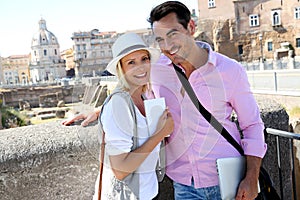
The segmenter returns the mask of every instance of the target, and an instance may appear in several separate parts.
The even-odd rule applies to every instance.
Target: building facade
[[[232,1],[212,0],[198,0],[199,18],[197,39],[206,41],[212,45],[215,50],[239,61],[244,61],[273,59],[276,60],[286,57],[292,58],[300,56],[300,2],[297,0],[282,0],[278,1],[270,0],[236,0]]]
[[[60,78],[65,77],[66,73],[65,68],[65,60],[61,59],[60,52],[60,47],[57,39],[55,35],[47,29],[45,20],[41,19],[39,22],[39,29],[37,33],[33,36],[31,44],[31,52],[30,65],[31,82],[35,83],[49,81]]]
[[[29,62],[30,56],[28,55],[13,55],[6,58],[2,58],[1,63],[2,68],[1,71],[2,83],[2,84],[11,85],[25,85],[29,84],[30,78],[29,66]]]
[[[112,52],[111,48],[113,44],[118,37],[125,33],[118,33],[114,31],[101,32],[97,29],[93,29],[93,30],[85,32],[74,32],[72,36],[73,44],[75,68],[76,77],[82,78],[80,77],[100,75],[105,69],[107,65],[112,58]],[[149,45],[154,42],[151,39],[151,29],[140,29],[136,30],[126,31],[127,32],[134,32],[140,35]]]
[[[115,40],[117,34],[115,31],[109,32],[100,32],[97,28],[87,32],[74,32],[71,38],[74,43],[73,47],[74,53],[73,51],[74,56],[75,68],[76,77],[92,76],[96,74],[100,74],[105,68],[108,63],[112,57],[111,47]]]
[[[0,85],[3,84],[4,84],[4,78],[3,73],[2,62],[2,58],[0,55]]]

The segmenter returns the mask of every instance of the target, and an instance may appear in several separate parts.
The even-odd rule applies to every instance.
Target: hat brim
[[[151,63],[156,63],[158,60],[161,54],[159,50],[154,48],[148,47],[150,48],[139,48],[126,52],[126,53],[116,57],[111,60],[108,64],[106,68],[106,70],[110,72],[111,74],[116,75],[117,75],[117,65],[120,60],[124,57],[133,52],[140,50],[145,50],[149,52],[150,54]]]

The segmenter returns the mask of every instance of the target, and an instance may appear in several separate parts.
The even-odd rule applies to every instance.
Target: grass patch
[[[289,116],[293,118],[300,118],[300,107],[296,106],[297,107],[294,107],[288,111]]]
[[[2,117],[2,125],[5,128],[12,128],[16,127],[25,126],[27,125],[26,118],[26,117],[19,112],[14,109],[10,107],[6,107],[2,106],[1,105],[0,110]]]

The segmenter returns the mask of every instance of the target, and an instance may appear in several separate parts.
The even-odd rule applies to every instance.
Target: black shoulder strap
[[[236,141],[229,133],[216,118],[204,107],[203,106],[198,99],[186,76],[184,72],[177,66],[173,63],[174,68],[178,77],[182,84],[182,85],[189,96],[191,100],[197,109],[202,115],[218,132],[233,146],[234,146],[237,151],[242,155],[244,155],[244,152],[241,146]]]

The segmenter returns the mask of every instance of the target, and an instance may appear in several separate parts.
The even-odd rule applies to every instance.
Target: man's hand
[[[92,122],[97,120],[98,118],[98,114],[95,112],[91,112],[93,113],[89,113],[88,116],[87,114],[84,120],[83,122],[82,120],[81,126],[85,127],[86,126],[90,124]]]
[[[258,194],[258,188],[257,181],[259,180],[251,180],[248,178],[244,178],[246,179],[242,180],[239,186],[238,191],[236,198],[236,200],[252,200],[256,198]]]
[[[63,121],[62,120],[62,125],[68,126],[72,124],[77,121],[81,120],[85,120],[87,117],[88,116],[82,113],[81,113],[79,114],[78,114],[71,118],[67,119]]]
[[[235,199],[238,200],[252,200],[256,198],[258,194],[258,180],[261,163],[261,158],[252,156],[246,156],[247,162],[247,169],[245,178],[242,180],[239,186],[237,194]]]

